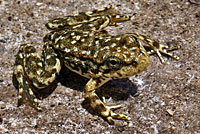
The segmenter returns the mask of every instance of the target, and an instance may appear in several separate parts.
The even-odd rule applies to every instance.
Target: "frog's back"
[[[52,44],[54,48],[63,54],[64,54],[66,58],[68,55],[72,55],[75,57],[84,59],[88,59],[98,63],[102,63],[108,56],[116,56],[121,58],[125,61],[129,61],[129,58],[133,59],[136,55],[135,50],[139,49],[134,39],[125,35],[112,36],[104,33],[97,33],[93,31],[82,31],[72,30],[70,31],[60,31],[52,32],[45,37],[44,41],[47,42],[48,39],[48,43]]]
[[[96,58],[98,57],[94,55],[97,50],[98,52],[100,48],[98,41],[99,43],[99,38],[97,37],[95,37],[95,33],[92,31],[80,31],[73,30],[69,31],[59,31],[49,33],[44,39],[44,42],[46,42],[49,44],[53,45],[53,48],[68,57],[68,55],[72,55],[78,58],[87,58],[91,59]],[[96,41],[96,45],[95,43]]]

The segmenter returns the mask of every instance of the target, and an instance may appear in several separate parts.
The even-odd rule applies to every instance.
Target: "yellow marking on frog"
[[[42,63],[40,62],[36,64],[39,66],[42,67]]]
[[[76,42],[78,41],[74,40],[70,43],[72,44],[76,44]]]
[[[121,40],[121,37],[117,37],[116,40],[119,40],[117,41]]]
[[[117,17],[118,19],[122,17],[120,15],[116,15],[116,19]]]
[[[85,42],[85,41],[84,37],[82,40],[81,38],[81,42]]]
[[[90,15],[94,13],[91,11],[86,12],[87,15]]]
[[[18,99],[22,99],[22,95],[18,95]],[[22,89],[22,91],[23,91],[23,90]],[[21,91],[21,93],[22,93],[22,92]]]
[[[77,41],[80,40],[81,36],[79,35],[77,35],[76,38]]]
[[[50,59],[52,56],[51,55],[47,55],[46,59]]]
[[[64,37],[61,36],[55,39],[55,43],[56,43]]]
[[[38,101],[39,100],[35,98],[34,101],[35,102],[37,103]]]
[[[42,70],[38,70],[36,71],[39,76],[42,72]]]
[[[29,94],[33,96],[34,96],[34,94],[30,88],[29,89]]]
[[[104,28],[110,23],[110,19],[107,17],[106,16],[106,21],[99,27],[98,31],[104,30],[102,29]]]
[[[75,34],[75,32],[73,32],[72,31],[71,36],[74,36]]]
[[[70,49],[66,48],[63,50],[68,53],[68,52],[72,51]]]

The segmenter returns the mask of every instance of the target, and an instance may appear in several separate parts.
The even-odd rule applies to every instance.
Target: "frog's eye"
[[[109,69],[114,70],[118,70],[122,67],[123,63],[121,59],[117,57],[113,56],[109,57],[108,57],[105,62],[105,63]]]

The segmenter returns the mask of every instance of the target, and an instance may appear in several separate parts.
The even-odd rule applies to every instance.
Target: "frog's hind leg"
[[[113,8],[111,7],[113,6],[109,6],[107,7],[96,9],[95,9],[92,11],[84,12],[80,12],[76,14],[67,16],[63,18],[57,18],[49,21],[46,25],[47,28],[51,30],[56,30],[72,28],[72,26],[79,25],[86,23],[89,23],[99,19],[103,19],[100,17],[104,16],[104,17],[109,15],[112,14],[118,14],[118,12]]]
[[[51,47],[45,45],[43,49],[42,56],[39,56],[34,47],[33,46],[28,44],[23,44],[25,45],[21,45],[18,54],[16,55],[16,59],[14,69],[14,78],[15,76],[17,81],[18,97],[18,106],[23,105],[21,104],[27,103],[29,104],[38,110],[42,110],[41,109],[38,105],[38,99],[42,99],[42,98],[39,93],[39,91],[43,89],[53,82],[56,78],[56,74],[59,73],[61,67],[60,66],[60,62],[58,58],[57,59],[57,55]]]
[[[46,25],[47,28],[51,30],[56,30],[77,28],[82,26],[82,24],[86,24],[86,26],[88,22],[90,26],[91,25],[95,24],[95,22],[96,22],[100,23],[97,25],[103,25],[102,28],[101,29],[105,28],[107,26],[112,26],[119,22],[130,20],[130,16],[121,14],[117,11],[111,6],[106,6],[108,7],[105,7],[86,12],[80,12],[76,14],[67,16],[63,18],[57,18],[49,21]],[[103,20],[103,24],[102,23]],[[98,21],[99,20],[101,21]]]
[[[110,22],[109,21],[109,26],[116,25],[116,23],[130,20],[130,16],[128,15],[124,15],[119,13],[116,9],[111,6],[106,6],[108,7],[105,7],[93,10],[93,11],[86,12],[87,15],[92,16],[98,15],[105,16],[109,16]]]
[[[38,105],[38,100],[33,92],[33,91],[30,84],[29,85],[28,81],[24,68],[24,57],[25,59],[23,49],[25,46],[22,45],[19,50],[18,54],[16,55],[16,59],[14,67],[14,80],[16,80],[16,85],[14,84],[15,86],[18,90],[18,107],[23,104],[29,104],[38,110],[42,110],[41,109]]]

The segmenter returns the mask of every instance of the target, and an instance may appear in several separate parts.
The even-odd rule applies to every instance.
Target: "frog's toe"
[[[125,115],[121,114],[116,114],[115,112],[111,111],[110,112],[110,117],[114,118],[113,119],[126,120],[131,120],[131,118]]]
[[[110,110],[112,110],[113,111],[121,108],[125,106],[123,104],[119,104],[121,105],[109,106]]]
[[[17,107],[18,107],[24,104],[30,105],[34,108],[39,111],[42,111],[42,108],[39,106],[37,98],[32,98],[31,100],[27,100],[27,97],[26,99],[22,98],[24,97],[18,96],[18,102]]]
[[[175,49],[179,49],[182,47],[180,45],[174,46],[168,46],[160,44],[156,47],[154,47],[154,49],[153,49],[147,53],[150,54],[156,53],[158,56],[161,62],[164,63],[165,62],[162,56],[162,54],[168,55],[169,56],[177,60],[179,60],[179,57],[173,54],[168,52],[168,51],[177,50]]]
[[[101,115],[105,117],[110,124],[114,124],[114,123],[113,119],[126,120],[131,120],[131,118],[127,116],[122,114],[118,114],[114,112],[113,111],[122,107],[124,106],[122,105],[118,105],[114,106],[106,106],[106,111],[102,112],[101,111]]]
[[[22,105],[22,104],[26,104],[30,105],[37,110],[40,111],[42,110],[38,103],[38,100],[35,96],[31,88],[27,86],[29,85],[25,84],[23,88],[19,88],[18,99],[18,105],[17,105],[18,107]]]
[[[174,55],[174,54],[168,52],[168,51],[177,50],[175,49],[180,49],[181,48],[180,45],[174,46],[169,46],[171,47],[164,45],[160,45],[159,51],[162,53],[167,55],[177,60],[179,60],[179,57]]]
[[[103,105],[104,103],[104,108],[100,109],[103,111],[100,112],[102,116],[106,118],[106,119],[110,124],[114,124],[114,123],[113,119],[126,120],[131,120],[131,118],[127,116],[122,114],[118,114],[114,112],[114,111],[123,107],[125,106],[123,104],[111,106],[107,106],[107,104],[105,98],[106,97],[102,97]]]

